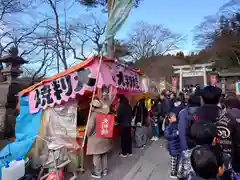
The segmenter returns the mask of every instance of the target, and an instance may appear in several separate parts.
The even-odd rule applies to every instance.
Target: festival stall
[[[28,156],[37,158],[37,162],[41,164],[47,151],[44,147],[45,139],[51,140],[70,148],[75,146],[77,141],[81,146],[84,136],[90,107],[89,105],[94,96],[96,96],[110,106],[113,114],[117,107],[116,94],[123,94],[130,99],[137,94],[145,92],[144,90],[139,72],[105,57],[91,57],[82,63],[68,69],[63,72],[42,81],[24,90],[19,93],[19,115],[16,121],[16,140],[8,146],[11,147],[11,155],[6,159],[11,161],[19,157],[24,157]],[[80,148],[80,153],[81,161],[77,160],[82,169],[84,162],[84,149]],[[10,152],[9,148],[5,147],[0,153],[1,157]],[[113,134],[113,138],[117,137],[119,133],[116,122]],[[94,91],[97,90],[95,95]]]

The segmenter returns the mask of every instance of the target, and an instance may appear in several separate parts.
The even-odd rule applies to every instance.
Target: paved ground
[[[170,180],[169,175],[169,160],[167,152],[165,149],[165,143],[163,139],[153,143],[149,142],[147,147],[143,150],[139,149],[134,149],[134,155],[131,157],[123,158],[119,157],[117,151],[110,156],[109,161],[109,175],[101,179],[106,180],[160,180],[158,179],[165,180]],[[89,180],[93,179],[90,176],[90,172],[87,172],[80,176],[80,179]]]
[[[155,142],[145,151],[144,156],[141,157],[135,164],[122,180],[160,180],[158,179],[165,180],[170,180],[169,175],[169,159],[168,154],[165,148],[166,144],[164,140],[160,140],[160,141]]]

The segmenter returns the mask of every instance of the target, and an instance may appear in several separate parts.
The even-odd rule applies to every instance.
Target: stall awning
[[[93,92],[96,83],[98,89],[104,86],[108,87],[112,86],[120,90],[123,90],[129,92],[143,92],[143,88],[139,72],[132,69],[126,66],[106,57],[103,57],[103,61],[97,83],[96,82],[97,73],[99,68],[99,57],[92,57],[80,64],[76,65],[69,69],[50,78],[44,80],[24,90],[19,93],[20,96],[29,96],[30,114],[38,112],[40,109],[44,109],[48,107],[53,107],[57,104],[62,104],[63,102],[67,102],[71,99],[75,99],[77,95],[83,95],[87,92]]]

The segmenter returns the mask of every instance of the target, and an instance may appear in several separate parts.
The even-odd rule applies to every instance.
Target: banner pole
[[[92,103],[94,99],[96,93],[98,82],[100,72],[101,66],[103,60],[103,56],[100,56],[98,69],[97,74],[96,80],[92,96],[91,100],[90,107],[87,120],[87,124],[85,130],[84,137],[82,143],[82,148],[84,148],[85,144],[88,126],[88,123],[91,116],[92,108],[93,108]]]

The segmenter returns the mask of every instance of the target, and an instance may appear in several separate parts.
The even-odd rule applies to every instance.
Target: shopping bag
[[[131,124],[132,127],[136,126],[135,125],[136,117],[135,115],[132,119]]]
[[[113,136],[113,131],[114,127],[115,117],[114,115],[106,114],[97,114],[96,117],[96,134],[97,138],[112,138]]]

